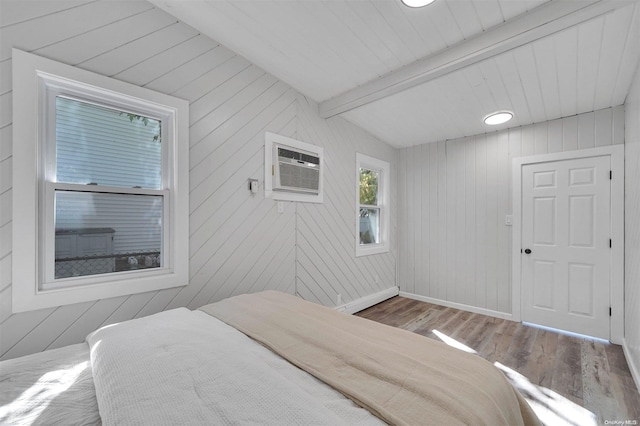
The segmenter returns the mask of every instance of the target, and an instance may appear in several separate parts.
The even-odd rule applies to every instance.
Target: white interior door
[[[610,227],[611,205],[610,156],[602,156],[524,165],[522,169],[522,215],[521,294],[522,320],[533,323],[606,339],[610,337]]]

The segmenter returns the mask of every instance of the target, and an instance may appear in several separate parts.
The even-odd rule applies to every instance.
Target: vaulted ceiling
[[[640,3],[636,0],[439,0],[426,7],[414,9],[403,6],[399,0],[151,0],[155,4],[201,32],[240,54],[319,103],[320,114],[326,117],[340,115],[394,146],[400,147],[466,136],[558,118],[623,104],[640,57]],[[514,111],[516,117],[508,123],[490,127],[481,122],[486,114],[503,109]]]

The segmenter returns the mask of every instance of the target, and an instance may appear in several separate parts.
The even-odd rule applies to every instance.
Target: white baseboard
[[[353,314],[379,303],[390,298],[398,295],[399,291],[398,287],[394,286],[380,292],[360,298],[342,305],[335,307],[335,309],[349,314]]]
[[[509,320],[513,320],[513,315],[511,314],[473,306],[439,299],[428,297],[406,292],[400,291],[399,296],[413,299],[430,303],[453,308],[467,311],[480,314]]]
[[[629,369],[634,380],[636,385],[636,389],[640,389],[640,365],[638,365],[632,356],[630,351],[626,343],[626,340],[623,339],[622,346],[623,350]]]

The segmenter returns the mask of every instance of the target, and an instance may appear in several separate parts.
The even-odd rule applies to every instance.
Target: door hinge
[[[612,309],[610,306],[609,311],[609,316],[612,316]]]
[[[612,170],[610,170],[610,175],[609,173],[610,179],[611,181],[612,179]]]
[[[272,176],[275,176],[275,165],[272,165]]]
[[[612,248],[612,239],[609,239],[609,247]]]

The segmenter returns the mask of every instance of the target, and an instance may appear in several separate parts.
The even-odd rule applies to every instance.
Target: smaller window
[[[389,175],[389,163],[362,154],[356,153],[356,184],[358,189],[356,203],[357,207],[356,224],[356,256],[360,256],[389,252]]]
[[[380,244],[380,228],[379,224],[380,214],[380,207],[378,203],[378,182],[380,173],[376,170],[372,170],[362,167],[359,170],[359,188],[360,208],[359,213],[360,217],[359,222],[359,245]]]

